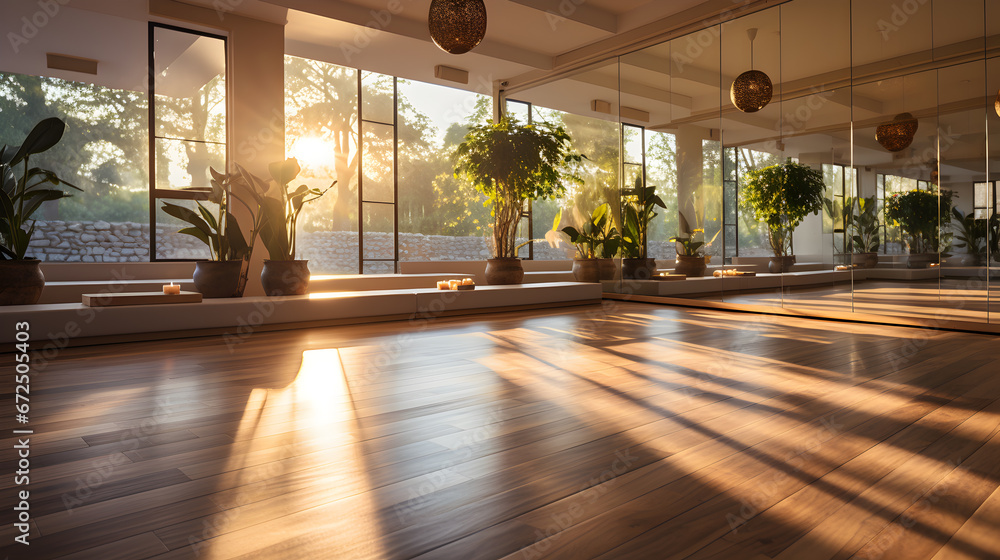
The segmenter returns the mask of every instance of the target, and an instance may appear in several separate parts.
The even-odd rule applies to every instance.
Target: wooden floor
[[[31,546],[5,545],[0,557],[99,559],[535,559],[909,559],[1000,558],[1000,338],[990,336],[611,302],[601,306],[260,334],[232,346],[220,337],[66,350],[34,377],[32,395]],[[6,439],[0,508],[10,514],[14,503],[12,439]],[[13,408],[9,379],[4,380],[3,410]],[[4,544],[13,542],[13,527],[5,520],[0,529]],[[4,415],[3,434],[15,427]]]

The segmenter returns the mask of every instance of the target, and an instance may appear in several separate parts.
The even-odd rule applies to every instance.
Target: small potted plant
[[[575,278],[581,282],[596,282],[613,279],[615,269],[612,258],[617,252],[620,245],[620,237],[611,220],[610,204],[604,203],[595,209],[589,219],[579,228],[568,226],[561,229],[577,248],[577,256],[574,260],[573,271]],[[554,228],[557,228],[561,215],[561,210],[555,219]]]
[[[648,233],[650,221],[657,216],[656,207],[666,208],[665,204],[655,192],[655,186],[644,184],[642,176],[637,176],[633,186],[623,192],[623,218],[621,247],[623,255],[622,266],[622,277],[628,279],[650,279],[656,270],[655,259],[648,258]]]
[[[525,212],[527,200],[556,198],[565,192],[564,181],[582,181],[567,171],[572,164],[581,162],[582,156],[572,151],[569,135],[563,127],[545,123],[522,125],[506,114],[499,122],[472,127],[455,151],[455,177],[466,177],[487,199],[486,204],[492,206],[493,226],[492,236],[493,258],[488,260],[485,274],[488,284],[519,284],[523,279],[523,269],[517,255],[517,229]]]
[[[324,190],[310,188],[304,184],[291,191],[289,185],[298,175],[301,169],[296,158],[289,158],[284,161],[270,164],[269,171],[273,179],[278,184],[278,197],[262,197],[262,209],[263,219],[260,231],[261,240],[267,250],[269,259],[265,260],[261,276],[262,285],[266,294],[271,296],[300,295],[307,293],[310,275],[307,260],[296,260],[297,220],[304,205],[318,199],[336,185],[336,180]]]
[[[959,225],[955,236],[960,243],[954,246],[966,249],[966,253],[962,261],[963,266],[975,267],[981,266],[986,256],[988,229],[987,219],[975,219],[974,213],[963,213],[957,208],[952,208],[953,219]]]
[[[32,216],[44,202],[71,196],[67,192],[52,187],[63,185],[78,190],[79,188],[61,179],[53,171],[31,166],[29,162],[30,157],[47,151],[60,141],[66,129],[64,122],[57,118],[48,118],[41,121],[32,129],[19,147],[3,145],[0,149],[0,233],[0,305],[34,305],[40,297],[45,284],[44,276],[39,267],[41,260],[26,257],[35,225]]]
[[[994,261],[1000,262],[1000,214],[993,214],[988,221],[988,237],[989,253],[991,254]]]
[[[699,237],[704,238],[704,228],[691,229],[685,217],[682,213],[679,217],[679,225],[683,235],[673,237],[669,240],[675,243],[677,253],[674,272],[689,277],[703,277],[706,271],[708,262],[704,253],[704,247],[711,244],[722,230],[717,231],[715,236],[707,244],[702,240],[698,240]]]
[[[741,203],[751,210],[756,219],[768,225],[769,241],[773,254],[768,266],[770,273],[781,273],[789,271],[795,260],[792,250],[792,234],[805,217],[823,210],[823,193],[825,189],[822,173],[805,165],[797,164],[790,160],[785,163],[750,171],[744,176],[740,196]]]
[[[247,283],[250,258],[263,221],[262,202],[269,187],[267,183],[253,175],[237,164],[237,173],[223,174],[210,167],[212,178],[207,200],[217,206],[215,214],[200,201],[196,201],[198,212],[164,200],[163,212],[191,225],[177,232],[198,238],[206,244],[210,251],[210,259],[196,262],[193,278],[196,289],[207,298],[221,298],[242,297]],[[251,223],[249,237],[245,236],[238,221],[233,215],[234,201],[238,201],[248,211]]]
[[[880,247],[880,225],[878,219],[878,205],[875,195],[865,198],[860,198],[856,200],[848,199],[851,209],[849,214],[851,222],[851,247],[853,252],[852,263],[862,268],[875,268],[878,263],[878,251]]]
[[[940,262],[940,256],[948,256],[947,250],[950,245],[951,233],[941,233],[940,226],[949,223],[951,215],[952,195],[951,191],[940,191],[914,190],[909,192],[893,194],[886,202],[886,218],[902,229],[908,248],[907,268],[927,268],[930,264]]]

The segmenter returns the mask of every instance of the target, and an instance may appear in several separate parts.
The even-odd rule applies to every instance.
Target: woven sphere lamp
[[[757,28],[747,29],[747,35],[750,40],[751,52],[751,69],[739,75],[734,81],[731,88],[731,101],[736,108],[745,113],[754,113],[761,110],[773,99],[773,83],[767,74],[761,71],[753,69],[753,44],[757,34]]]
[[[487,25],[487,12],[483,0],[432,0],[429,11],[428,25],[431,37],[435,44],[444,51],[453,54],[463,54],[469,52],[479,44],[485,36]]]
[[[916,132],[918,128],[918,122],[911,113],[906,112],[897,115],[891,122],[883,124],[877,127],[875,137],[877,142],[890,152],[898,152],[907,148],[912,144]]]
[[[1000,115],[1000,93],[999,91],[995,102],[995,109],[998,115]]]

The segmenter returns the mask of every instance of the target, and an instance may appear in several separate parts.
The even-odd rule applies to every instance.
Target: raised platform
[[[324,292],[278,298],[250,297],[235,299],[206,299],[200,303],[165,305],[142,305],[100,308],[89,308],[79,303],[43,304],[0,308],[0,343],[13,342],[16,322],[29,321],[34,349],[114,339],[153,339],[184,334],[223,334],[239,338],[258,330],[441,316],[474,312],[501,311],[527,307],[546,307],[598,303],[602,296],[600,284],[568,283],[550,283],[509,286],[481,286],[473,291],[464,292],[417,289]]]

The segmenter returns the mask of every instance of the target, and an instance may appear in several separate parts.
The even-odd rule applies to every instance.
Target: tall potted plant
[[[297,221],[304,204],[317,200],[337,184],[336,180],[324,190],[310,188],[304,184],[291,191],[289,185],[298,175],[301,170],[296,158],[289,158],[284,161],[270,164],[269,169],[271,176],[278,186],[277,197],[262,197],[262,210],[263,218],[260,232],[261,240],[264,244],[269,256],[264,262],[261,278],[262,285],[266,294],[271,296],[300,295],[307,293],[310,275],[307,260],[296,260]]]
[[[853,252],[852,263],[863,268],[875,268],[878,263],[878,251],[880,247],[880,224],[878,220],[878,204],[875,195],[866,198],[846,199],[850,205],[851,227],[851,247]]]
[[[196,289],[207,298],[219,298],[242,297],[247,283],[250,258],[263,221],[261,205],[269,187],[267,183],[253,175],[237,164],[237,173],[223,174],[210,167],[212,178],[207,201],[216,205],[215,214],[200,201],[196,201],[198,212],[167,201],[163,203],[163,212],[191,225],[177,232],[198,238],[206,244],[210,251],[210,260],[197,261],[193,278]],[[245,236],[239,222],[233,214],[234,200],[246,207],[251,223],[249,236]]]
[[[485,277],[489,284],[519,284],[523,279],[523,269],[517,255],[517,228],[525,212],[527,200],[555,198],[565,193],[564,181],[581,181],[566,170],[573,164],[581,161],[582,157],[571,150],[570,137],[563,127],[547,123],[523,125],[506,115],[497,123],[472,127],[455,151],[455,177],[464,177],[471,181],[479,192],[487,197],[486,205],[492,205],[493,227],[492,236],[493,258],[488,260]]]
[[[769,260],[769,270],[773,273],[789,272],[794,261],[792,250],[792,233],[806,216],[819,212],[823,207],[823,194],[825,187],[822,173],[805,165],[797,164],[790,160],[785,163],[750,171],[744,176],[740,196],[741,203],[751,210],[757,220],[766,223],[769,229],[768,239],[774,256]]]
[[[577,256],[574,260],[573,271],[575,278],[581,282],[595,282],[612,279],[614,275],[614,266],[612,258],[617,252],[620,245],[620,237],[611,219],[610,204],[604,203],[595,209],[587,221],[578,228],[568,226],[561,229],[577,248]],[[561,215],[561,210],[555,219],[554,228],[557,228]]]
[[[902,229],[905,237],[908,249],[907,268],[927,268],[930,264],[939,262],[941,256],[948,256],[947,251],[950,245],[951,233],[941,233],[941,225],[950,223],[952,200],[952,193],[948,191],[913,190],[908,192],[893,194],[886,203],[886,218]]]
[[[633,186],[623,192],[622,241],[622,277],[629,279],[649,279],[656,270],[655,259],[648,258],[648,236],[649,224],[656,215],[655,207],[666,208],[665,204],[655,192],[655,186],[645,185],[642,176],[637,176]]]
[[[965,248],[967,253],[963,260],[963,265],[972,267],[981,266],[987,253],[988,224],[986,219],[976,219],[973,212],[963,213],[957,208],[952,208],[953,220],[959,225],[955,236],[959,242],[955,246],[961,248]]]
[[[989,253],[991,254],[994,261],[1000,262],[1000,213],[996,214],[993,214],[988,221],[988,241]]]
[[[65,123],[57,118],[48,118],[39,122],[29,133],[20,146],[3,145],[0,149],[0,233],[0,305],[29,305],[37,302],[45,285],[44,276],[39,267],[41,260],[26,258],[35,225],[32,216],[44,202],[71,196],[67,192],[52,187],[63,185],[78,190],[79,188],[61,179],[53,171],[31,166],[29,162],[31,156],[47,151],[60,141],[65,131]]]

